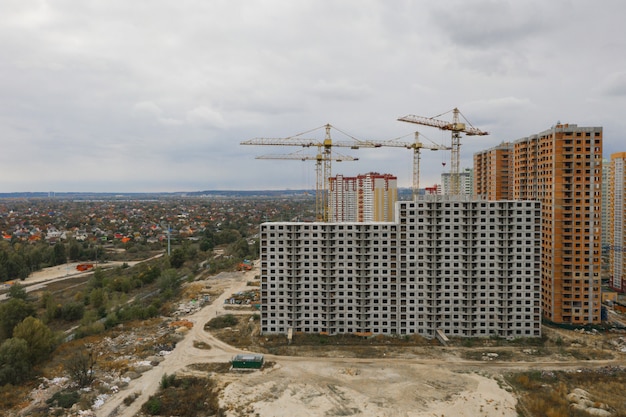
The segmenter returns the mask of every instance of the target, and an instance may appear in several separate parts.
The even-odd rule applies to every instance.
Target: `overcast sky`
[[[583,0],[519,1],[476,0],[436,1],[382,0],[169,0],[1,0],[0,11],[0,192],[38,191],[138,192],[315,188],[314,162],[257,160],[255,156],[302,151],[294,147],[242,146],[239,142],[258,137],[288,137],[331,123],[333,141],[348,140],[344,134],[363,140],[411,139],[417,129],[430,142],[450,144],[450,133],[397,121],[398,117],[411,114],[451,120],[450,110],[457,106],[473,126],[490,132],[489,136],[461,138],[461,167],[471,167],[473,152],[543,131],[558,122],[604,127],[604,157],[626,149],[626,3],[622,0],[587,1]],[[412,155],[409,150],[386,148],[370,150],[337,149],[340,153],[360,158],[358,162],[333,163],[333,174],[351,175],[373,171],[398,175],[399,187],[411,185]],[[423,151],[421,185],[440,183],[440,174],[450,168],[449,152]],[[302,137],[323,140],[323,127]]]

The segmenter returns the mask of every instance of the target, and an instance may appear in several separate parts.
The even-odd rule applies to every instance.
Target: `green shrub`
[[[176,378],[175,375],[172,375],[164,374],[161,379],[160,386],[161,389],[166,389],[171,386],[175,386],[176,382]]]
[[[84,314],[85,310],[84,303],[77,302],[74,302],[63,305],[61,309],[61,318],[66,321],[74,321],[81,320]]]
[[[66,409],[72,407],[75,403],[79,401],[81,395],[76,391],[61,391],[54,394],[51,398],[45,402],[50,405],[55,405],[62,408]]]
[[[208,327],[216,329],[221,329],[226,327],[230,327],[234,326],[238,324],[238,318],[231,314],[227,314],[225,315],[219,316],[212,319],[208,322]]]
[[[99,334],[105,331],[105,324],[99,321],[91,323],[79,326],[79,327],[74,334],[75,338],[78,339],[93,335]]]
[[[143,411],[151,415],[159,415],[161,411],[161,401],[158,397],[154,396],[151,396],[148,400],[142,407],[142,411]]]
[[[120,323],[120,321],[116,313],[112,312],[107,315],[107,316],[104,323],[106,329],[110,329],[116,326]]]
[[[32,370],[32,366],[29,360],[29,349],[28,344],[24,339],[16,338],[11,338],[4,341],[0,346],[0,385],[9,384],[18,384],[30,377]]]
[[[135,392],[125,397],[123,401],[124,405],[128,406],[130,405],[139,397],[140,393]]]

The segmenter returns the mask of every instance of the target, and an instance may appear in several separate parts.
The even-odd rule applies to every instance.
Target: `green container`
[[[251,354],[238,354],[231,360],[231,364],[233,369],[259,369],[263,366],[264,359],[263,355]]]

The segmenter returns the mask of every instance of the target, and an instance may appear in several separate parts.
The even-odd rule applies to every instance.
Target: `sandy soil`
[[[501,388],[495,380],[459,366],[451,366],[436,360],[393,359],[306,358],[265,355],[268,366],[261,371],[212,375],[224,387],[220,400],[229,417],[247,416],[276,417],[380,416],[429,417],[456,416],[515,417],[516,400],[512,394]],[[213,303],[186,318],[194,323],[194,327],[161,364],[131,382],[127,388],[107,399],[103,406],[96,410],[96,415],[102,417],[122,416],[129,417],[137,415],[142,404],[157,391],[163,375],[189,371],[188,365],[212,362],[228,362],[235,354],[245,352],[221,342],[203,329],[205,323],[217,315],[231,312],[224,309],[224,300],[236,292],[247,289],[246,284],[259,272],[255,269],[247,272],[223,273],[209,279],[205,284],[224,292]],[[80,275],[75,263],[40,270],[23,283],[31,289],[48,282]],[[142,393],[128,408],[122,401],[130,393]],[[193,342],[200,341],[210,345],[210,349],[196,349]],[[112,267],[115,263],[105,264]]]
[[[227,411],[226,416],[290,417],[295,416],[318,417],[339,416],[401,416],[410,417],[433,416],[458,416],[515,417],[515,399],[512,394],[501,388],[496,381],[471,371],[459,371],[459,367],[397,359],[306,358],[265,355],[267,365],[263,371],[218,373],[212,375],[224,389],[219,402]],[[188,365],[212,362],[227,362],[237,353],[246,353],[216,339],[202,328],[213,316],[226,313],[223,301],[235,292],[246,289],[246,282],[252,279],[258,272],[254,270],[244,273],[223,273],[207,281],[213,288],[222,287],[225,292],[210,305],[185,318],[194,323],[194,327],[160,365],[145,373],[138,379],[130,382],[129,386],[107,400],[97,412],[98,417],[123,416],[128,417],[135,416],[144,402],[157,391],[162,375],[189,371]],[[131,392],[140,392],[141,396],[127,408],[121,401]],[[196,349],[193,341],[209,344],[211,349]]]
[[[385,362],[332,364],[313,363],[305,359],[298,362],[278,363],[271,369],[259,373],[241,374],[234,378],[224,391],[221,403],[228,409],[227,416],[240,416],[251,415],[279,417],[298,416],[403,416],[409,417],[444,416],[517,416],[515,409],[516,401],[512,394],[500,388],[495,380],[473,373],[463,374],[427,365],[402,364]]]

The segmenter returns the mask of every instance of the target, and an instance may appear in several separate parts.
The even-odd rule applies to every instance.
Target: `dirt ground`
[[[449,366],[444,356],[418,358],[414,354],[409,358],[395,357],[365,358],[353,357],[342,347],[335,354],[326,346],[326,353],[333,357],[305,357],[265,354],[265,367],[259,371],[237,372],[209,372],[220,388],[219,403],[227,417],[246,416],[272,417],[289,416],[407,416],[459,416],[516,417],[516,401],[512,393],[503,388],[488,374],[475,367]],[[158,390],[158,383],[165,374],[196,375],[204,363],[227,363],[236,354],[250,351],[231,346],[204,329],[204,325],[215,317],[227,314],[241,315],[241,326],[216,332],[224,336],[226,332],[239,333],[249,329],[251,338],[265,340],[256,336],[250,320],[253,309],[223,304],[233,294],[250,289],[246,282],[254,281],[255,270],[248,272],[224,273],[193,285],[210,288],[214,295],[211,304],[185,317],[194,326],[160,364],[128,384],[124,389],[108,398],[95,414],[100,417],[140,415],[141,405]],[[133,392],[142,394],[129,406],[123,405],[123,399]]]
[[[239,373],[212,373],[223,387],[219,402],[226,411],[226,416],[312,416],[401,416],[408,417],[487,416],[518,416],[517,401],[512,388],[504,380],[504,373],[514,371],[561,369],[574,371],[578,368],[623,364],[623,355],[618,348],[621,335],[604,335],[545,328],[548,341],[540,346],[508,344],[504,341],[482,340],[469,347],[460,345],[465,341],[457,341],[457,346],[443,347],[427,339],[400,341],[365,339],[356,344],[343,346],[311,342],[304,337],[289,345],[285,337],[264,337],[258,335],[258,327],[250,316],[256,311],[252,308],[217,304],[216,314],[232,314],[240,318],[239,325],[220,330],[209,329],[210,335],[204,339],[212,349],[219,348],[213,341],[218,339],[238,348],[240,352],[264,353],[267,364],[263,370]],[[236,283],[250,282],[253,271],[237,278],[237,274],[230,277]],[[227,294],[233,293],[231,284],[219,288]]]
[[[499,387],[495,380],[473,373],[460,373],[436,366],[407,363],[373,361],[360,363],[327,361],[320,362],[304,359],[296,361],[279,361],[273,366],[261,372],[223,376],[224,380],[229,382],[222,394],[220,403],[228,410],[226,416],[269,416],[282,417],[295,416],[453,416],[517,416],[515,409],[516,400],[511,393]]]
[[[439,417],[458,416],[517,417],[515,392],[504,381],[504,372],[534,369],[572,369],[624,364],[623,355],[618,348],[621,335],[612,335],[610,340],[600,335],[551,330],[550,340],[559,340],[561,344],[538,347],[500,345],[498,341],[486,340],[475,346],[442,347],[426,340],[392,342],[365,338],[359,345],[342,346],[295,339],[290,346],[285,339],[258,336],[258,324],[253,317],[256,311],[253,307],[228,304],[234,294],[250,291],[258,270],[253,271],[224,273],[190,284],[186,292],[188,299],[208,298],[209,303],[200,308],[195,304],[181,303],[181,314],[176,319],[185,323],[175,330],[178,340],[174,349],[161,354],[158,363],[147,364],[141,355],[129,356],[123,351],[124,363],[142,362],[140,374],[120,384],[106,396],[99,396],[91,411],[83,410],[68,415],[88,417],[141,416],[141,406],[159,390],[160,382],[165,375],[193,375],[213,378],[219,388],[219,405],[228,417],[250,416],[267,417],[297,416],[318,417],[340,416]],[[265,365],[261,371],[236,372],[227,371],[229,362],[236,353],[264,353]],[[205,327],[213,318],[232,314],[239,318],[238,325],[219,330]],[[137,353],[140,339],[149,344],[149,338],[137,328],[130,337],[134,337]],[[129,405],[125,401],[131,394],[137,398]],[[119,340],[115,339],[108,346],[119,344]],[[111,354],[110,361],[116,361],[116,354]],[[127,345],[132,346],[133,340],[126,340]],[[166,331],[161,324],[157,331]]]

